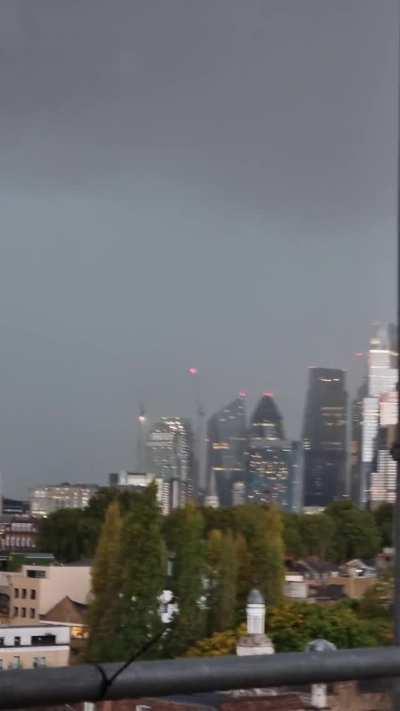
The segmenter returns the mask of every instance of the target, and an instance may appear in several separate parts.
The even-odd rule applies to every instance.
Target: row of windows
[[[47,666],[47,661],[46,657],[33,657],[33,668],[42,668]],[[23,665],[19,656],[14,656],[12,661],[8,663],[8,669],[21,669]],[[6,667],[4,660],[0,658],[0,671],[4,671]]]
[[[26,599],[28,593],[27,589],[23,588],[22,589],[22,590],[18,588],[14,588],[14,597],[17,598],[21,597],[22,599]],[[36,589],[32,589],[28,592],[30,592],[30,597],[31,601],[36,599]]]
[[[25,618],[27,617],[27,608],[25,607],[20,608],[16,607],[14,607],[14,617],[22,616],[20,617]],[[30,608],[30,618],[33,619],[35,618],[35,610],[34,608]]]
[[[30,641],[30,645],[33,646],[53,645],[56,644],[56,636],[52,634],[44,634],[40,635],[35,635],[31,636]],[[5,645],[5,637],[0,637],[0,647],[10,646],[14,646],[16,647],[21,646],[21,636],[15,636],[12,644]]]

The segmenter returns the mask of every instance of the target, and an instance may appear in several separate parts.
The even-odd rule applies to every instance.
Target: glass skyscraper
[[[311,368],[309,374],[309,384],[306,402],[303,430],[304,458],[304,506],[309,507],[323,507],[342,495],[345,490],[346,468],[346,450],[347,398],[345,387],[345,372],[341,370],[324,368]]]
[[[192,488],[193,458],[193,436],[190,422],[184,418],[178,417],[163,417],[150,428],[147,439],[147,456],[149,464],[150,472],[170,484],[171,498],[171,508],[176,508],[185,505],[191,494]]]
[[[249,430],[248,449],[248,486],[247,497],[250,502],[265,503],[277,503],[282,509],[287,509],[289,505],[289,481],[292,463],[292,444],[286,440],[284,430],[282,417],[271,393],[264,393],[257,405],[251,419]]]
[[[207,425],[208,453],[207,482],[207,495],[217,497],[220,506],[233,506],[233,487],[236,482],[243,482],[245,478],[246,419],[246,396],[242,394],[209,418]]]
[[[363,400],[362,423],[362,451],[360,493],[360,505],[365,506],[388,500],[393,500],[393,480],[395,469],[395,463],[391,461],[389,441],[391,436],[385,428],[394,426],[397,422],[397,397],[396,390],[398,377],[397,368],[397,331],[396,326],[389,324],[376,324],[369,344],[368,363],[368,389]]]

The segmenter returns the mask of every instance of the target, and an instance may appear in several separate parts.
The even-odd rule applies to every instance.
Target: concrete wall
[[[40,586],[39,605],[39,614],[45,614],[61,600],[66,596],[77,602],[87,604],[91,587],[90,566],[60,566],[23,566],[22,572],[25,576],[29,570],[41,571],[45,572],[45,578],[27,578],[30,580],[38,581]]]

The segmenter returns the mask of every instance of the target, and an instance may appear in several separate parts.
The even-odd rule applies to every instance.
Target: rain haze
[[[135,419],[142,400],[150,417],[194,414],[193,393],[186,368],[198,367],[202,399],[208,415],[246,388],[251,406],[261,391],[273,391],[290,437],[299,437],[309,365],[347,368],[353,389],[362,375],[353,353],[365,350],[372,321],[393,319],[395,298],[396,56],[396,0],[84,0],[2,0],[0,7],[0,176],[2,228],[0,242],[1,352],[0,465],[6,495],[25,495],[33,484],[66,481],[105,482],[108,472],[135,465]]]

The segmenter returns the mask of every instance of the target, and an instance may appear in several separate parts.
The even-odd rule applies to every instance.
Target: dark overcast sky
[[[353,352],[365,349],[371,321],[393,318],[395,287],[396,0],[0,0],[0,190],[1,214],[0,261],[1,344],[0,467],[8,495],[23,494],[35,483],[68,480],[104,481],[107,472],[134,465],[136,404],[143,398],[150,415],[192,414],[192,395],[185,369],[195,363],[202,373],[202,391],[208,414],[246,387],[253,403],[259,391],[273,390],[291,436],[298,437],[309,365],[336,366],[352,370],[355,383]]]

